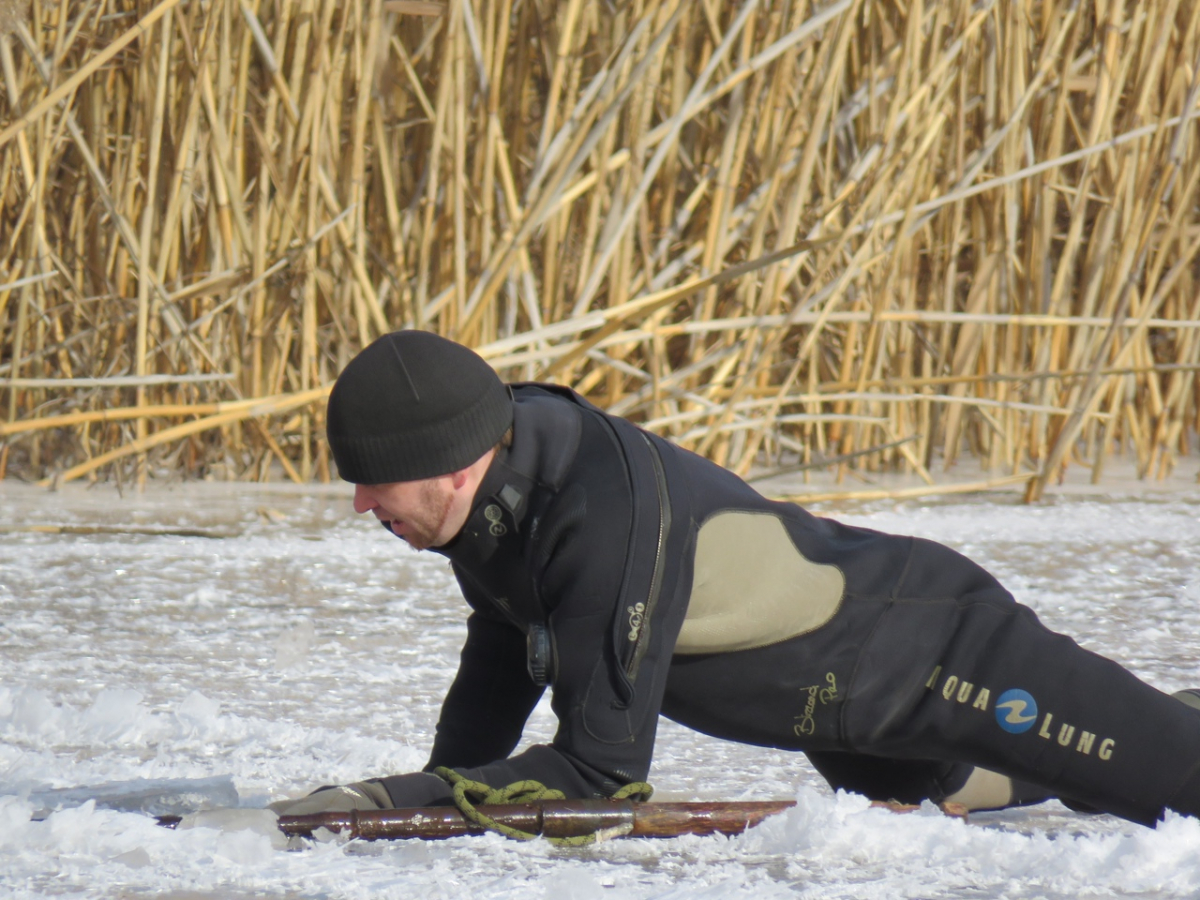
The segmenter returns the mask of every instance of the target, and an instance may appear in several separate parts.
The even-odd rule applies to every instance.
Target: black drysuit
[[[428,767],[450,766],[494,786],[532,777],[575,797],[602,796],[648,775],[659,713],[709,735],[751,744],[803,751],[831,783],[878,799],[941,800],[960,789],[976,765],[1129,819],[1151,823],[1167,808],[1200,814],[1200,713],[1140,682],[1123,668],[1046,629],[987,572],[956,552],[926,539],[889,535],[813,516],[796,505],[768,501],[728,471],[591,406],[563,388],[515,384],[513,444],[496,453],[462,532],[444,548],[472,611],[458,673],[443,706]],[[510,756],[546,683],[560,726],[552,744]],[[443,801],[446,787],[428,774],[381,779],[397,806]]]

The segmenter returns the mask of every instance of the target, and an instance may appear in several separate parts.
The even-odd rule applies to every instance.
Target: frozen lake
[[[121,497],[112,488],[72,488],[53,494],[6,481],[0,492],[0,897],[236,898],[266,896],[332,898],[600,898],[1193,897],[1200,893],[1200,822],[1174,816],[1153,831],[1109,817],[1075,816],[1056,803],[959,822],[929,811],[903,816],[868,808],[860,798],[832,795],[799,755],[723,743],[663,721],[651,780],[660,799],[797,797],[798,807],[743,836],[614,841],[577,851],[490,836],[433,843],[321,844],[296,853],[273,850],[265,836],[160,829],[149,816],[84,804],[31,821],[34,812],[81,801],[63,788],[193,778],[194,795],[182,799],[256,806],[321,785],[421,768],[443,693],[454,673],[466,609],[442,558],[418,554],[350,509],[348,488],[295,491],[249,486],[188,485]],[[1163,691],[1200,685],[1200,491],[1137,497],[1058,496],[1037,507],[1022,507],[1013,496],[816,508],[844,521],[941,540],[979,560],[1049,624],[1123,663]],[[555,723],[543,703],[526,732],[527,742],[548,741]]]

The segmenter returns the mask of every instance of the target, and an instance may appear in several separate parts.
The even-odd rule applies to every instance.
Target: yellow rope
[[[535,839],[541,835],[506,825],[480,812],[476,806],[534,803],[538,801],[567,799],[562,791],[550,788],[535,780],[518,781],[502,788],[494,788],[482,782],[474,781],[449,768],[439,766],[433,772],[452,786],[455,805],[467,820],[481,827],[504,835],[512,839],[526,841]],[[643,802],[649,799],[654,789],[646,782],[633,782],[619,789],[610,799],[617,800],[632,799]],[[557,846],[577,847],[593,843],[599,838],[594,834],[546,839]]]

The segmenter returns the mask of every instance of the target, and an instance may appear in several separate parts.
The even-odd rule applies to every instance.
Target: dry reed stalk
[[[428,0],[386,0],[383,5],[384,10],[395,13],[420,16],[441,16],[445,13],[446,4],[441,2],[428,2]]]
[[[321,390],[364,343],[395,327],[424,327],[472,343],[508,378],[551,377],[741,472],[837,457],[838,474],[899,470],[928,481],[968,456],[990,472],[1029,480],[1032,499],[1075,464],[1102,478],[1114,455],[1129,454],[1145,477],[1164,477],[1194,447],[1200,412],[1200,309],[1196,289],[1200,7],[1177,0],[1048,1],[1024,11],[994,0],[896,4],[875,0],[720,4],[649,0],[616,11],[588,3],[217,0],[103,0],[50,6],[0,0],[0,383],[6,408],[0,466],[35,478],[54,470],[118,476],[132,457],[143,474],[167,458],[195,473],[227,459],[244,478],[267,477],[274,461],[291,480],[329,476],[320,405],[304,402],[284,421],[219,406]],[[752,264],[806,239],[807,249],[754,270]]]
[[[98,410],[32,419],[9,423],[0,423],[0,436],[101,422],[129,420],[152,417],[183,417],[209,415],[241,406],[252,407],[257,400],[209,404],[176,404],[152,406],[143,406]]]
[[[162,430],[143,439],[131,442],[39,482],[43,487],[65,483],[87,474],[118,459],[143,452],[165,443],[243,420],[282,414],[306,405],[323,400],[328,396],[329,388],[325,387],[274,398],[261,398],[254,402],[234,409],[221,411],[201,419]]]
[[[800,503],[891,500],[970,493],[978,493],[1006,489],[1025,483],[1035,477],[1034,472],[978,481],[930,485],[906,488],[832,491],[816,491],[782,496],[778,498]]]

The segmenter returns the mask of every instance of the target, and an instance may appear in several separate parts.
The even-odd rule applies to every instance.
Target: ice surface
[[[1153,831],[1105,816],[1081,817],[1056,804],[973,817],[969,825],[928,810],[901,816],[870,808],[859,797],[831,794],[798,755],[719,742],[663,721],[651,780],[663,799],[797,797],[798,806],[741,837],[613,841],[578,851],[487,836],[432,843],[327,843],[289,854],[254,830],[164,829],[138,810],[169,801],[172,792],[196,804],[256,806],[324,784],[419,768],[424,763],[440,699],[455,670],[465,610],[444,560],[412,552],[377,526],[352,514],[348,492],[183,486],[123,498],[106,488],[48,493],[3,482],[0,492],[0,815],[0,897],[343,898],[598,898],[1191,897],[1200,895],[1200,822],[1174,815]],[[859,525],[939,539],[979,559],[1049,623],[1168,691],[1200,683],[1200,493],[1140,497],[1060,496],[1033,508],[1008,497],[862,505],[818,510]],[[548,740],[555,724],[545,704],[535,712],[526,740]],[[31,530],[44,525],[69,526],[65,534]]]
[[[72,788],[29,791],[28,798],[34,805],[37,818],[44,818],[54,812],[83,805],[90,800],[98,807],[163,816],[181,815],[207,809],[238,807],[240,799],[231,775],[199,778],[138,779]]]

